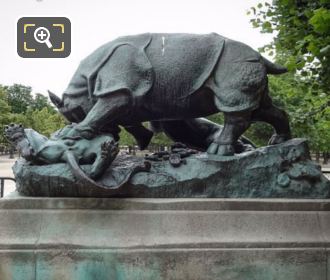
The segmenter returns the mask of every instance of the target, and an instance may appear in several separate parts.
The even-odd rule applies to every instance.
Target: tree
[[[121,146],[122,145],[132,146],[136,145],[136,142],[133,136],[124,129],[121,126],[121,130],[119,135],[120,139],[119,141]]]
[[[0,85],[0,123],[3,124],[9,120],[11,108],[8,104],[7,101],[7,94],[6,90],[2,87]]]
[[[40,133],[48,137],[54,132],[59,129],[65,126],[65,120],[62,116],[57,113],[53,114],[55,113],[47,107],[42,108],[44,109],[38,110],[34,110],[34,112],[31,108],[27,111],[27,115],[31,117],[29,118],[30,126],[30,127],[34,129]]]
[[[260,28],[262,33],[271,33],[275,35],[271,43],[261,48],[262,51],[274,56],[277,61],[286,65],[292,73],[278,77],[270,77],[270,87],[275,104],[284,108],[289,113],[294,136],[309,138],[312,149],[316,150],[329,151],[330,147],[330,114],[329,110],[330,102],[330,0],[318,0],[314,1],[304,0],[277,0],[270,2],[259,3],[256,7],[252,7],[249,13],[253,15],[251,21],[254,27]]]
[[[164,133],[156,133],[151,140],[149,148],[151,148],[151,146],[155,146],[159,148],[161,148],[165,146],[172,145],[170,144],[174,142],[168,138]],[[135,145],[137,145],[136,141],[132,135],[125,130],[126,129],[121,128],[120,137],[120,141],[119,139],[120,145],[126,145],[130,148],[128,149],[131,150],[133,149],[133,154]]]
[[[32,91],[31,87],[22,85],[20,84],[14,84],[14,85],[6,87],[5,88],[7,92],[8,104],[10,105],[12,112],[16,114],[25,113],[29,107],[33,104],[33,100]]]
[[[259,3],[256,7],[251,8],[250,14],[253,14],[251,21],[254,27],[261,29],[261,32],[275,34],[274,40],[269,44],[261,48],[271,56],[276,52],[278,60],[282,56],[286,61],[286,66],[291,70],[299,70],[300,75],[307,78],[305,79],[316,91],[320,89],[329,95],[330,79],[330,0],[317,0],[313,1],[307,0],[274,0],[271,4],[267,2],[263,3]]]
[[[166,134],[162,132],[160,133],[156,133],[151,140],[151,145],[154,145],[158,147],[162,150],[165,146],[170,146],[173,142],[172,140],[165,135]]]
[[[48,136],[55,131],[65,126],[65,120],[53,107],[49,102],[47,97],[40,94],[36,94],[34,99],[31,91],[31,87],[17,84],[10,86],[4,86],[0,85],[0,124],[1,130],[6,125],[13,123],[21,124],[27,128],[32,128],[44,135]],[[0,143],[6,145],[8,144],[2,133],[0,133]]]
[[[131,152],[134,156],[135,154],[135,145],[137,144],[136,141],[133,136],[129,133],[123,128],[121,126],[121,130],[119,135],[120,139],[119,141],[120,145],[128,146],[128,151],[131,155]]]
[[[55,111],[54,107],[49,103],[48,97],[45,96],[39,93],[36,93],[31,105],[31,108],[34,110],[42,110],[44,108],[48,108],[48,110],[54,113]]]
[[[209,119],[211,121],[219,124],[222,125],[224,124],[224,117],[223,113],[219,113],[212,115],[206,118]]]
[[[7,93],[4,87],[0,86],[0,131],[1,129],[0,136],[0,143],[5,143],[6,141],[2,132],[4,126],[8,124],[10,121],[10,115],[11,107],[8,105],[7,100]]]

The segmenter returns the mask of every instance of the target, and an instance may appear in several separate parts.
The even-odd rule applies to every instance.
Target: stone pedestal
[[[176,279],[266,280],[271,279],[282,280],[321,280],[330,279],[329,249],[330,245],[330,200],[260,199],[135,199],[95,198],[27,198],[13,197],[0,199],[0,280],[28,280],[32,279],[63,280],[141,279],[145,280]]]

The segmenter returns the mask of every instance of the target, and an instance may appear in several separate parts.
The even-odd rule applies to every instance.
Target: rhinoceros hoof
[[[282,143],[290,139],[290,137],[288,135],[284,134],[273,134],[268,143],[268,145],[274,145]]]
[[[230,156],[234,155],[234,146],[230,144],[221,144],[214,142],[212,142],[207,151],[209,154],[213,154],[223,156]]]

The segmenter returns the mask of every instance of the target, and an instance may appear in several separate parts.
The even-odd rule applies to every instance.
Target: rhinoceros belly
[[[152,34],[151,42],[145,50],[154,72],[153,86],[147,97],[149,105],[155,113],[160,116],[164,116],[170,112],[173,117],[182,115],[182,112],[189,108],[192,94],[196,93],[210,76],[220,56],[224,44],[225,38],[216,34],[201,35],[185,34]]]

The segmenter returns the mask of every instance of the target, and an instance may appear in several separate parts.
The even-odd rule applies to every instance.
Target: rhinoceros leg
[[[204,118],[196,118],[194,119],[190,119],[167,121],[156,121],[159,125],[158,132],[161,127],[161,131],[162,131],[175,142],[180,142],[185,144],[189,147],[202,151],[206,151],[209,146],[217,139],[223,130],[223,126]],[[234,143],[234,147],[235,153],[240,153],[248,149],[253,149],[255,146],[251,141],[244,137],[243,137]]]
[[[89,138],[98,132],[99,128],[104,126],[109,125],[110,127],[114,125],[118,119],[126,115],[130,112],[132,105],[131,99],[131,95],[129,92],[119,91],[106,96],[99,98],[93,107],[88,113],[84,120],[73,127],[67,134],[68,137],[82,136],[84,138]]]
[[[205,151],[213,139],[213,136],[220,131],[223,127],[204,118],[199,118],[195,119],[176,120],[166,121],[157,121],[157,128],[156,132],[162,131],[170,138],[174,141],[183,143],[190,147],[198,150]],[[154,123],[152,121],[152,126]]]
[[[272,145],[281,143],[291,138],[291,134],[290,129],[288,117],[285,111],[282,110],[273,105],[270,101],[266,106],[262,106],[258,109],[252,114],[252,121],[260,121],[268,123],[274,127],[275,132],[270,139],[268,145]]]
[[[208,148],[207,152],[211,154],[215,154],[219,155],[226,156],[234,155],[235,151],[235,145],[238,139],[246,130],[250,126],[251,116],[251,112],[240,112],[236,113],[224,113],[225,120],[223,129],[218,137],[212,142]]]
[[[141,150],[142,150],[146,149],[150,142],[152,137],[153,137],[153,132],[146,128],[140,123],[130,126],[124,125],[125,130],[131,134],[132,134],[136,141],[140,149]]]

